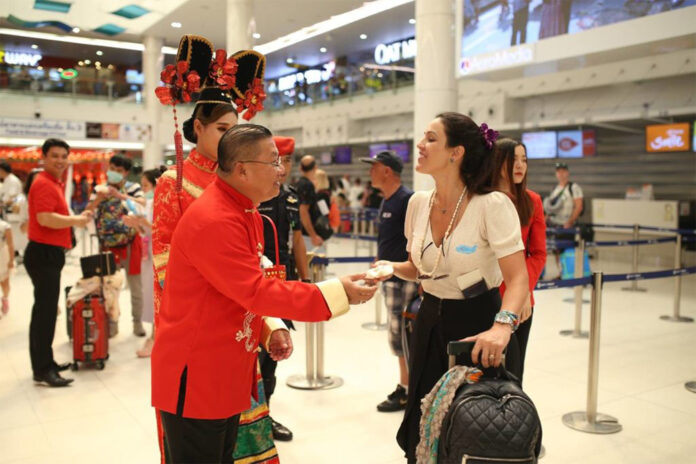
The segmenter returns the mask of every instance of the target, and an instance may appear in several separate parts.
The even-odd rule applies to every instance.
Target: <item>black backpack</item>
[[[497,370],[495,378],[488,376],[488,370],[478,383],[462,385],[458,390],[443,421],[438,448],[438,463],[447,464],[486,464],[505,463],[536,464],[541,448],[542,430],[540,418],[532,401],[523,391],[517,378],[501,367]],[[463,344],[453,342],[448,350],[451,354]]]

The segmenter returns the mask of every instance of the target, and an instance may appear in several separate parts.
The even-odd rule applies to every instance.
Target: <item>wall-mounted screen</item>
[[[368,146],[369,156],[370,158],[374,158],[377,154],[381,152],[389,149],[389,148],[388,144],[384,143],[382,144],[372,144]]]
[[[393,143],[389,144],[389,149],[395,152],[402,160],[405,163],[409,162],[410,158],[410,144],[406,142],[400,142],[398,143]]]
[[[646,126],[646,150],[649,152],[664,152],[687,151],[691,148],[689,147],[690,139],[690,123],[675,123],[671,124],[652,125]]]
[[[334,164],[352,164],[352,148],[349,146],[339,146],[334,149]]]
[[[332,164],[332,156],[331,152],[321,152],[319,156],[319,163],[323,165],[328,165]]]
[[[529,159],[542,158],[555,158],[557,155],[557,133],[554,131],[544,131],[542,132],[526,132],[522,134],[522,141],[525,145],[527,149],[527,156]]]
[[[577,130],[573,131],[559,131],[557,138],[557,148],[558,156],[562,158],[579,158],[589,156],[595,156],[596,150],[595,132],[592,130]]]
[[[567,34],[571,34],[612,24],[696,5],[696,0],[651,1],[643,0],[521,0],[462,0],[461,71],[465,73],[495,69],[531,61],[533,50],[526,45],[551,37]],[[518,49],[506,50],[513,46],[522,46]]]

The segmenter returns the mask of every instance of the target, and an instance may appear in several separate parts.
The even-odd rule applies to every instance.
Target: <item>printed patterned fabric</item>
[[[123,221],[123,216],[127,215],[128,211],[122,200],[115,197],[110,197],[101,202],[97,207],[95,217],[98,236],[104,247],[110,248],[121,247],[130,243],[137,233],[136,229],[128,227]]]
[[[257,372],[258,403],[252,396],[250,409],[242,413],[240,419],[237,441],[234,453],[235,464],[275,464],[280,462],[272,437],[272,426],[262,381],[261,374]]]

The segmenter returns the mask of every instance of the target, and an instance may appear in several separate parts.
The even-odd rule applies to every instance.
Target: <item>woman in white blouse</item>
[[[392,263],[395,275],[405,280],[420,281],[425,293],[417,318],[412,339],[408,401],[404,418],[397,439],[410,462],[415,462],[415,450],[419,440],[420,402],[448,368],[446,345],[453,340],[475,341],[470,360],[486,368],[500,366],[503,351],[508,344],[519,320],[518,316],[528,297],[528,281],[518,216],[513,204],[505,194],[493,191],[493,146],[497,133],[461,114],[449,112],[438,115],[428,126],[418,146],[419,153],[416,171],[433,176],[436,189],[415,193],[409,201],[405,225],[409,258],[406,262]],[[510,344],[505,368],[515,373],[515,344]],[[507,288],[502,304],[498,288],[504,280]]]

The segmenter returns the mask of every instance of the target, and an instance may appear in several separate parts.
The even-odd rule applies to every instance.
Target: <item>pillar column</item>
[[[164,66],[164,58],[162,53],[163,39],[149,36],[144,38],[143,62],[144,86],[146,118],[146,122],[150,127],[150,140],[145,142],[143,154],[143,170],[150,169],[160,165],[163,161],[163,148],[161,144],[160,124],[161,112],[161,106],[155,94],[155,90],[160,82],[160,74]]]
[[[421,139],[426,126],[438,113],[446,111],[457,111],[457,92],[455,74],[455,30],[455,7],[459,2],[452,0],[415,0],[415,8],[417,53],[415,61],[414,125],[414,190],[420,190],[432,188],[434,184],[431,177],[415,171],[418,150],[415,146]]]
[[[252,49],[252,29],[253,13],[252,0],[227,0],[226,42],[226,49],[229,55],[243,49]],[[220,47],[216,43],[215,47]]]

